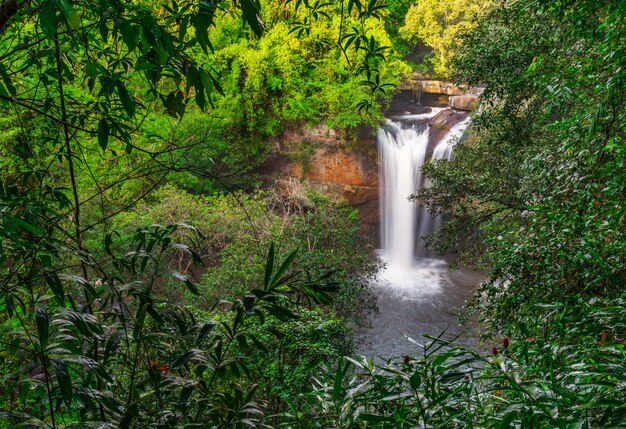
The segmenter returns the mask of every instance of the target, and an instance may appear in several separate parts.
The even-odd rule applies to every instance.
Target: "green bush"
[[[190,236],[179,236],[180,241],[197,249],[206,266],[198,285],[200,293],[198,297],[188,296],[189,302],[207,311],[220,299],[237,299],[247,291],[248,285],[257,283],[262,280],[265,249],[273,242],[280,243],[279,257],[287,257],[287,250],[300,249],[292,266],[316,278],[330,272],[339,289],[331,306],[338,315],[359,324],[367,323],[368,314],[375,310],[375,299],[368,285],[379,268],[374,256],[360,236],[358,213],[345,202],[336,202],[314,193],[302,194],[294,200],[275,192],[238,193],[208,196],[196,196],[169,185],[156,192],[149,204],[140,206],[135,213],[127,213],[121,218],[120,231],[133,231],[134,225],[171,223],[176,220],[192,223],[202,236],[200,241]],[[171,261],[176,269],[184,273],[189,260],[183,259],[178,261]],[[170,293],[167,285],[162,285],[162,294],[174,300],[182,298]]]

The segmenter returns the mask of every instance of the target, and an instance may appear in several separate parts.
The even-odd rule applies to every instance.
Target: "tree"
[[[540,322],[536,317],[538,304],[561,302],[568,305],[586,297],[611,300],[624,292],[626,260],[624,256],[625,233],[623,200],[626,193],[624,170],[624,146],[626,123],[623,50],[626,45],[623,26],[626,9],[623,2],[582,2],[575,7],[556,2],[524,1],[503,5],[486,15],[466,38],[467,44],[455,63],[461,80],[472,85],[485,85],[483,111],[476,116],[471,139],[459,147],[452,162],[432,165],[425,170],[434,185],[420,196],[432,209],[453,211],[453,220],[441,232],[437,241],[445,247],[464,241],[471,235],[478,247],[474,253],[483,255],[483,267],[491,271],[490,281],[483,289],[489,298],[483,307],[494,326],[509,329],[525,329]]]
[[[253,348],[264,349],[248,328],[250,318],[289,320],[294,317],[293,310],[303,298],[326,304],[334,287],[328,278],[316,279],[290,269],[295,253],[277,264],[272,246],[267,256],[262,285],[247,285],[250,293],[233,302],[231,312],[220,321],[200,317],[173,303],[160,301],[154,289],[164,280],[197,294],[193,281],[170,264],[171,259],[200,263],[196,252],[175,240],[181,230],[196,231],[184,223],[141,227],[128,238],[110,230],[111,220],[161,185],[169,173],[184,169],[186,157],[207,140],[183,140],[144,134],[155,110],[164,111],[177,122],[193,105],[206,110],[223,90],[213,64],[206,60],[213,46],[208,31],[222,15],[241,14],[248,37],[258,37],[264,32],[257,1],[172,1],[162,5],[152,1],[6,0],[0,4],[0,112],[11,120],[0,124],[9,157],[0,192],[0,296],[3,375],[0,396],[8,401],[0,412],[4,423],[55,428],[68,425],[126,427],[168,427],[204,424],[227,428],[260,423],[263,405],[246,373],[246,362]],[[373,66],[384,59],[384,48],[364,31],[358,34],[369,41],[358,50],[360,56],[369,60],[368,81],[379,75]],[[140,180],[140,186],[118,206],[105,196],[134,180]],[[364,20],[377,10],[358,3],[353,12]],[[378,101],[385,84],[379,79],[369,102]]]
[[[457,0],[444,2],[435,0],[419,0],[408,9],[404,26],[400,29],[400,33],[407,41],[415,43],[422,42],[434,49],[434,73],[447,77],[451,72],[451,61],[462,45],[461,35],[472,29],[478,16],[492,4],[491,0]]]

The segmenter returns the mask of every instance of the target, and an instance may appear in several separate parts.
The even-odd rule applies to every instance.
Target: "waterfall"
[[[361,330],[358,341],[360,353],[372,358],[409,355],[420,351],[421,335],[426,334],[452,339],[462,332],[454,315],[464,304],[483,277],[479,274],[462,269],[450,272],[446,261],[435,257],[423,249],[423,241],[419,237],[434,231],[443,221],[442,215],[431,216],[426,209],[408,200],[409,196],[430,185],[421,171],[422,165],[430,160],[450,159],[453,155],[453,149],[470,121],[466,120],[452,127],[436,146],[431,142],[436,131],[434,127],[429,129],[428,120],[444,109],[431,109],[428,113],[396,115],[380,128],[378,135],[379,161],[380,213],[381,248],[379,255],[386,266],[372,283],[372,289],[376,295],[379,312],[374,318],[371,326]],[[461,338],[469,340],[469,346],[473,344],[473,336],[465,334]]]
[[[453,126],[448,133],[440,143],[436,147],[433,152],[432,156],[432,160],[441,160],[445,159],[448,160],[451,158],[452,152],[454,146],[463,135],[468,126],[471,121],[469,117],[464,120]]]
[[[409,195],[417,193],[423,186],[429,186],[428,180],[422,176],[421,170],[427,156],[429,129],[427,124],[408,124],[389,120],[378,132],[379,160],[381,247],[382,258],[388,263],[385,278],[393,283],[413,282],[416,267],[424,265],[425,259],[415,259],[431,256],[429,251],[425,249],[422,237],[435,231],[442,223],[441,215],[433,216],[424,208],[420,208],[417,203],[408,200]],[[453,127],[432,152],[431,160],[450,159],[454,145],[462,135],[470,122],[469,117]],[[402,118],[406,120],[429,119],[442,109],[433,110],[430,114],[408,115]]]
[[[409,201],[408,197],[418,189],[421,181],[421,167],[425,161],[428,138],[428,128],[424,126],[420,127],[415,125],[404,129],[402,125],[389,120],[386,126],[379,131],[379,177],[381,181],[381,196],[380,200],[381,220],[381,238],[383,257],[398,270],[410,270],[413,264],[415,244],[416,203]]]

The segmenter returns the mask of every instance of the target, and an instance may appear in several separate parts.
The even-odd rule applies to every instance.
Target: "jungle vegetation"
[[[0,374],[0,427],[201,428],[623,427],[626,423],[626,167],[626,32],[625,2],[522,0],[502,2],[291,1],[3,0],[0,4]],[[452,219],[430,240],[435,249],[458,252],[459,263],[483,269],[490,276],[470,308],[481,319],[484,341],[470,350],[431,336],[418,353],[381,363],[354,356],[353,328],[366,323],[376,304],[368,283],[380,267],[360,235],[357,211],[298,182],[287,183],[291,192],[260,188],[254,170],[272,150],[270,142],[290,123],[339,129],[348,138],[363,127],[376,128],[399,80],[412,69],[403,58],[417,42],[434,50],[424,66],[431,74],[486,88],[468,140],[458,145],[453,159],[424,167],[433,185],[415,198],[434,212],[448,212]]]

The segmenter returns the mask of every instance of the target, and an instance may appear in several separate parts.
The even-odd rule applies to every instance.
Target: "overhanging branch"
[[[18,13],[20,7],[28,4],[31,0],[24,0],[21,4],[16,0],[7,0],[0,4],[0,34],[2,34],[7,26],[11,18]]]

